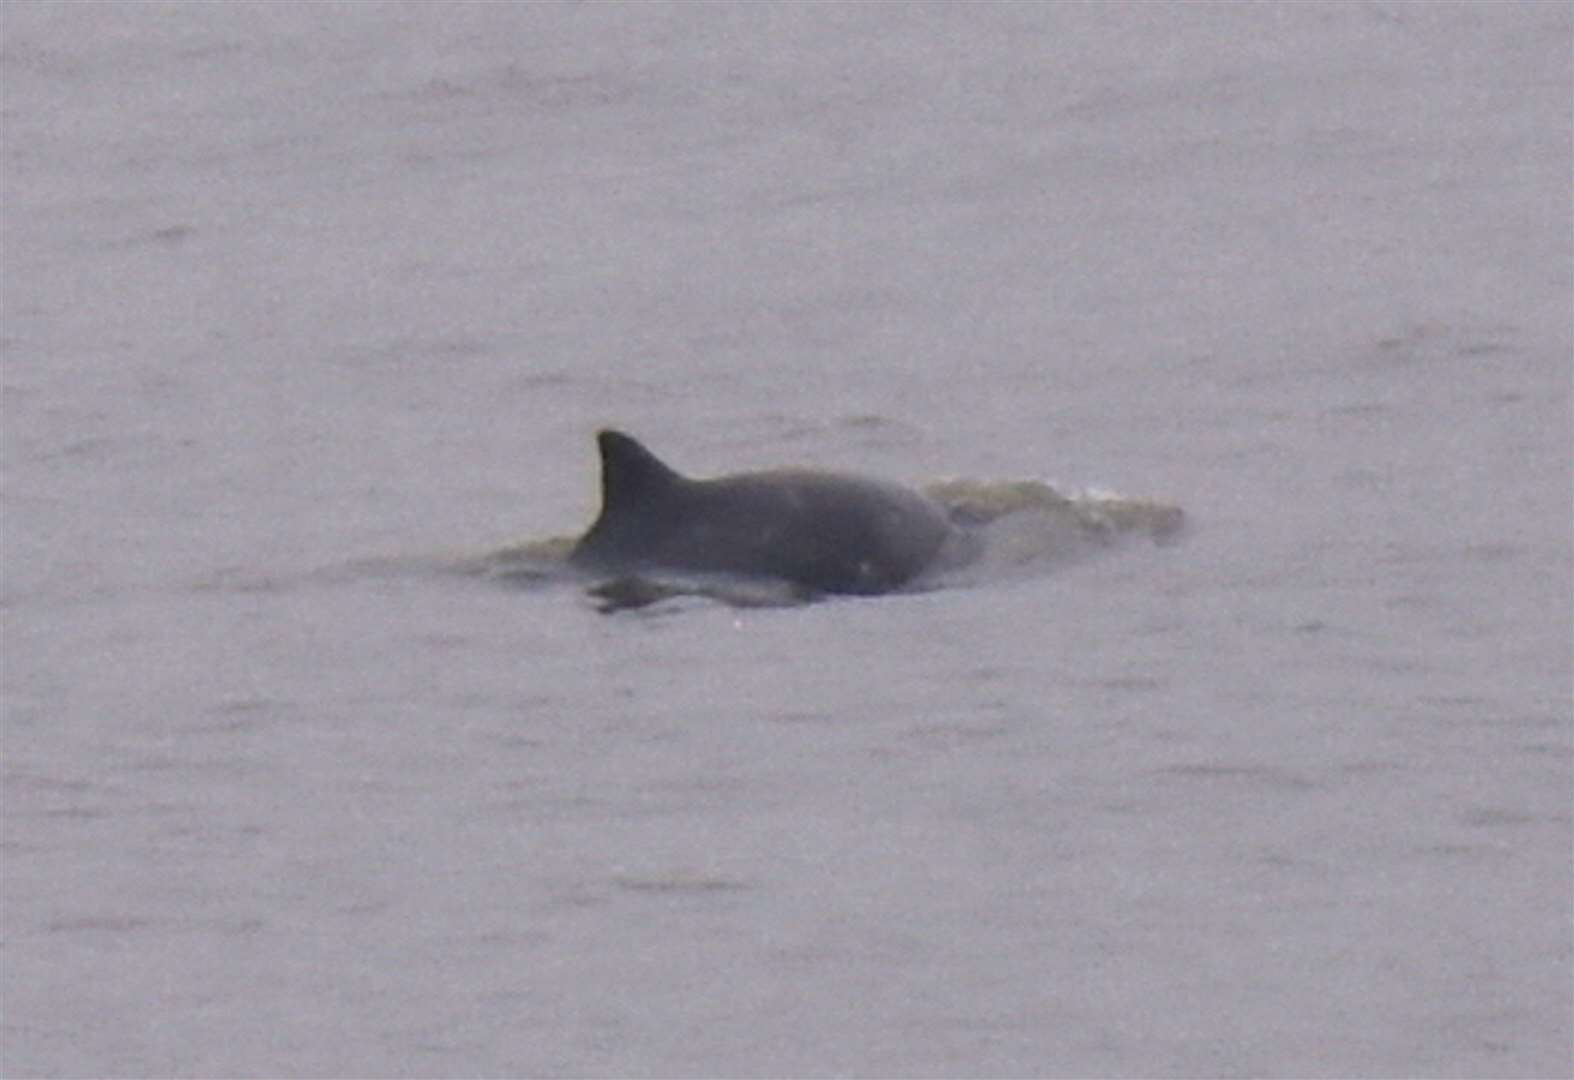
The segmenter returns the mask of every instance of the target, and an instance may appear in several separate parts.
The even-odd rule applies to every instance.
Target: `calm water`
[[[3,1061],[5,1075],[1483,1075],[1569,1075],[1574,960],[1571,459],[1570,9],[1564,5],[1049,6],[6,5],[0,13],[3,308]],[[1184,537],[1017,565],[925,594],[753,610],[692,598],[607,617],[574,585],[521,588],[461,570],[513,543],[575,533],[595,514],[594,428],[620,424],[694,474],[796,462],[908,479],[1041,480],[1185,507]]]

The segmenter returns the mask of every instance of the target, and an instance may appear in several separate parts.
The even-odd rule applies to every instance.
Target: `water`
[[[1026,6],[6,5],[3,92],[3,1062],[5,1075],[1569,1075],[1574,911],[1571,860],[1570,12],[1566,5]],[[803,463],[912,481],[1040,481],[1184,507],[1188,531],[908,596],[755,609],[690,597],[607,616],[581,591],[462,572],[520,543],[573,534],[595,514],[594,428],[621,425],[694,474]]]

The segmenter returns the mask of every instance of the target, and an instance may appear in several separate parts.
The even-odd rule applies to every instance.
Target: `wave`
[[[932,569],[901,592],[965,586],[1052,570],[1072,560],[1117,547],[1128,540],[1171,543],[1184,533],[1188,519],[1180,506],[1152,499],[1134,498],[1107,491],[1063,491],[1043,481],[994,481],[950,479],[925,485],[924,492],[944,508],[957,528],[954,539]],[[655,571],[611,579],[587,577],[567,563],[577,536],[521,539],[456,561],[453,568],[464,574],[514,588],[535,589],[575,582],[587,584],[589,595],[606,611],[642,608],[678,597],[702,597],[741,607],[795,605],[819,598],[788,583],[691,572]]]

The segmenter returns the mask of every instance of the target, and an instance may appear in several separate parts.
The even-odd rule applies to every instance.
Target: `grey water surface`
[[[0,1072],[8,1076],[1568,1076],[1574,1058],[1571,629],[1571,8],[1565,4],[6,4],[0,8],[3,750]],[[1126,542],[910,595],[755,608],[688,596],[606,616],[576,583],[517,583],[460,569],[583,528],[596,513],[595,429],[620,425],[695,475],[799,463],[912,482],[1036,482],[1183,509],[1189,525],[1173,543]]]

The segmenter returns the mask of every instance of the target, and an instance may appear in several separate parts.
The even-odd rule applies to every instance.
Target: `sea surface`
[[[884,1076],[1569,1077],[1574,1056],[1574,221],[1571,212],[1574,11],[1568,4],[121,4],[9,2],[0,7],[0,627],[0,925],[0,1072],[9,1077]],[[695,476],[789,464],[1183,512],[1185,529],[1046,552],[1040,530],[983,574],[908,594],[762,607],[691,595],[608,615],[579,582],[494,572],[513,552],[558,550],[597,513],[596,429],[622,427]]]

